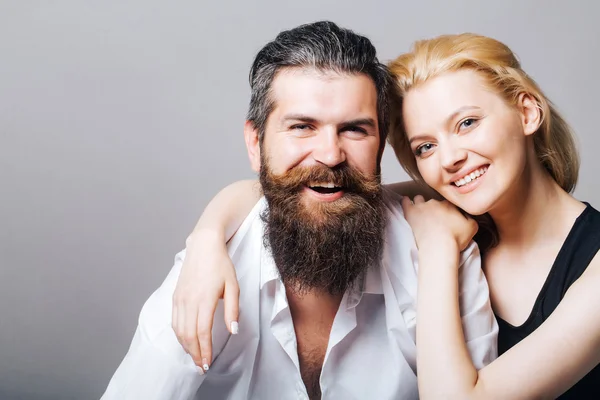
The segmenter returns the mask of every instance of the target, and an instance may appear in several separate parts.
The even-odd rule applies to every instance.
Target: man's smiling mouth
[[[307,185],[308,188],[316,192],[323,194],[331,194],[336,193],[344,189],[343,188],[343,187],[335,184],[331,182],[309,182]]]

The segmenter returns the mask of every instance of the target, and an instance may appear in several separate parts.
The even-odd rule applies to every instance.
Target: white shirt
[[[172,297],[185,255],[185,250],[176,255],[174,266],[162,285],[146,302],[141,312],[137,329],[129,350],[110,382],[101,400],[206,399],[258,399],[262,400],[309,399],[300,374],[295,333],[283,285],[271,255],[263,245],[264,226],[259,214],[266,208],[265,198],[259,201],[228,245],[229,254],[235,266],[240,288],[239,334],[230,335],[222,319],[222,302],[218,306],[213,331],[213,364],[204,376],[199,374],[194,363],[178,342],[171,326]],[[320,378],[322,399],[417,399],[415,328],[416,321],[417,249],[411,229],[404,217],[400,204],[401,197],[385,190],[388,219],[382,264],[369,269],[363,280],[345,293],[334,320]],[[460,279],[460,301],[463,326],[469,350],[475,365],[478,369],[496,359],[498,327],[490,306],[488,287],[480,267],[480,257],[477,245],[473,243],[461,256]]]

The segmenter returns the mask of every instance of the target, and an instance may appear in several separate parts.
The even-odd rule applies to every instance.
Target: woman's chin
[[[448,198],[447,200],[451,202],[459,208],[470,215],[475,216],[480,216],[485,214],[489,212],[490,208],[489,202],[479,201],[475,201],[475,198],[468,201],[461,201]]]

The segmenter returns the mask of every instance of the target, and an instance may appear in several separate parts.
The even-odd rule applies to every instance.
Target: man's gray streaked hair
[[[368,38],[357,34],[350,30],[342,28],[330,21],[318,21],[281,32],[275,39],[264,46],[258,53],[252,65],[249,77],[251,89],[251,97],[247,118],[259,132],[259,139],[262,143],[267,119],[274,106],[270,93],[272,82],[279,69],[292,67],[313,68],[323,71],[331,71],[342,74],[365,74],[373,80],[377,91],[377,108],[381,150],[385,144],[390,121],[389,111],[393,87],[393,82],[388,68],[377,59],[376,50]]]

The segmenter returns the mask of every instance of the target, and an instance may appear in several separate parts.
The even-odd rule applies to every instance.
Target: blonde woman
[[[419,275],[417,327],[419,391],[422,399],[465,399],[600,398],[600,289],[600,212],[570,196],[577,181],[579,162],[571,131],[535,82],[523,71],[512,50],[496,40],[478,35],[465,34],[443,36],[415,43],[413,50],[389,64],[399,89],[399,117],[389,140],[401,164],[417,182],[423,182],[444,197],[445,201],[403,198],[403,207],[419,248]],[[187,351],[210,358],[210,329],[217,299],[224,296],[226,325],[237,321],[237,282],[224,246],[261,195],[259,186],[254,180],[231,184],[212,200],[188,240],[188,253],[174,298],[174,329]],[[471,227],[456,207],[475,217],[480,222],[477,236],[490,289],[491,300],[499,325],[499,358],[477,372],[465,346],[459,313],[458,278],[459,245],[456,239]],[[415,188],[410,183],[396,189],[406,195]]]

